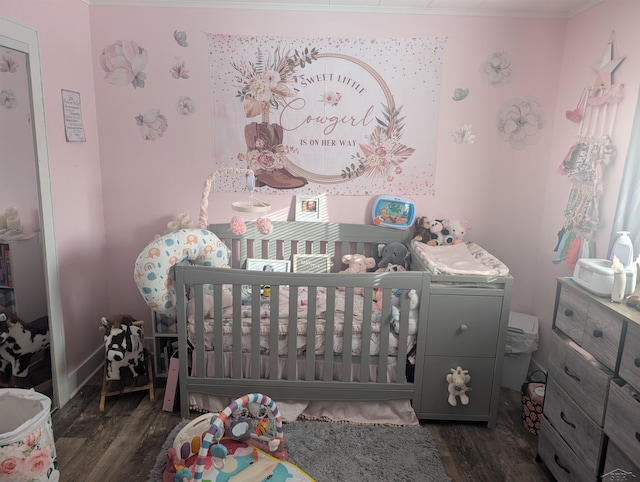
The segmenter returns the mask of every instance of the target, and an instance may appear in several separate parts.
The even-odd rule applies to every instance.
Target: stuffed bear
[[[467,230],[470,229],[470,225],[468,221],[465,221],[457,219],[454,219],[449,221],[447,225],[449,232],[453,239],[452,244],[457,244],[461,243],[465,235]]]
[[[459,397],[462,405],[469,405],[469,398],[466,394],[466,392],[472,390],[466,385],[470,380],[471,378],[467,370],[463,370],[459,365],[456,369],[451,368],[451,373],[446,376],[446,379],[448,383],[448,403],[452,406],[456,406],[457,402],[456,397]]]
[[[203,297],[203,310],[205,318],[213,318],[214,297],[213,292],[209,290],[204,292]],[[233,302],[232,285],[223,285],[222,290],[222,305],[223,309],[232,306]],[[195,318],[195,299],[191,296],[187,305],[187,318],[189,322],[193,322]]]
[[[378,250],[382,259],[377,264],[378,268],[386,269],[390,265],[396,265],[403,266],[405,270],[409,268],[410,264],[410,253],[406,245],[400,242],[394,242],[384,245],[378,245]]]

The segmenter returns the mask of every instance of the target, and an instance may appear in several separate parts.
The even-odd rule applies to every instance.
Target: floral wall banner
[[[266,37],[207,34],[210,56],[215,169],[230,167],[253,169],[256,173],[256,185],[277,192],[283,189],[294,189],[300,194],[369,195],[386,193],[403,194],[434,194],[435,162],[442,59],[446,38],[368,39]],[[242,188],[243,180],[224,179],[216,189],[223,191],[233,191]]]

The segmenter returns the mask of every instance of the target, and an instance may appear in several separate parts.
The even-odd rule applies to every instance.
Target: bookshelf
[[[177,323],[174,318],[156,312],[152,310],[151,314],[153,333],[154,366],[156,377],[162,378],[166,378],[168,373],[170,359],[175,353],[177,357],[178,346]]]
[[[12,311],[25,321],[32,321],[42,316],[47,316],[48,312],[45,281],[43,248],[38,235],[28,239],[5,241],[0,242],[0,308]]]

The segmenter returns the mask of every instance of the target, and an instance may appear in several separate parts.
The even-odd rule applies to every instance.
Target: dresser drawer
[[[609,440],[606,452],[606,455],[602,479],[603,482],[617,482],[627,480],[632,480],[640,475],[640,467],[633,462],[612,440]]]
[[[583,338],[582,346],[597,359],[611,370],[615,371],[623,326],[624,321],[622,317],[591,301],[589,305]]]
[[[474,357],[495,357],[497,352],[497,343],[500,326],[500,320],[502,309],[502,298],[491,296],[459,296],[432,294],[429,300],[429,307],[427,327],[426,353],[445,356],[450,355]]]
[[[571,395],[574,400],[578,401],[582,409],[599,426],[604,425],[605,405],[610,382],[614,373],[578,347],[569,339],[557,330],[553,330],[551,337],[551,349],[548,363],[550,376]]]
[[[580,345],[582,345],[589,301],[583,294],[562,284],[555,320],[555,326],[561,330]]]
[[[632,460],[640,460],[640,401],[631,395],[635,391],[628,386],[622,386],[625,381],[617,379],[611,382],[606,416],[604,430],[611,440]],[[639,393],[635,392],[637,397],[640,397]]]
[[[571,449],[544,417],[542,417],[541,424],[541,429],[539,437],[538,454],[558,482],[565,482],[588,481],[595,482],[599,479],[585,471],[585,467],[583,462]]]
[[[624,345],[622,349],[622,354],[619,372],[620,377],[636,389],[640,390],[640,326],[632,322],[628,322]]]
[[[593,476],[597,476],[598,464],[602,451],[604,439],[602,428],[594,423],[592,419],[583,411],[571,397],[558,386],[554,379],[550,376],[545,392],[544,416],[582,461],[586,470]]]

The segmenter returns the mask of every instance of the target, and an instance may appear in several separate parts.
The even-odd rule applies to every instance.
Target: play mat
[[[205,414],[193,420],[178,433],[172,446],[167,451],[163,482],[187,482],[191,481],[214,482],[258,482],[262,481],[277,482],[315,482],[310,476],[293,464],[285,461],[289,454],[284,447],[284,438],[282,426],[282,418],[273,400],[266,396],[258,393],[252,393],[236,399],[219,414]]]

